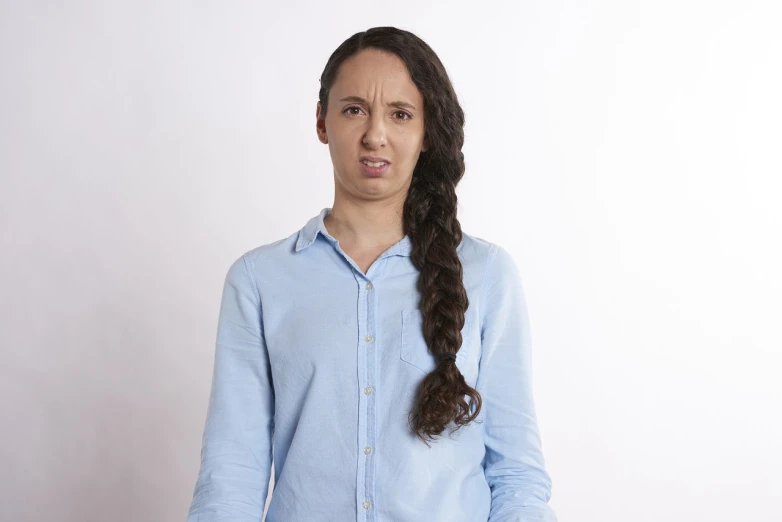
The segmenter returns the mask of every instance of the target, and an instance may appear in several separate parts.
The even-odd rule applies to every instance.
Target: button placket
[[[376,520],[374,512],[370,510],[375,492],[374,482],[375,478],[375,469],[373,455],[373,447],[375,440],[375,414],[376,404],[373,384],[377,373],[377,361],[378,353],[375,345],[376,339],[376,313],[377,301],[373,283],[364,279],[363,289],[359,286],[361,297],[361,303],[364,310],[364,342],[365,380],[363,390],[365,406],[365,422],[361,423],[364,428],[362,435],[366,446],[362,449],[365,455],[363,464],[360,468],[361,476],[357,477],[360,494],[364,497],[361,505],[367,510],[366,521],[372,522]]]

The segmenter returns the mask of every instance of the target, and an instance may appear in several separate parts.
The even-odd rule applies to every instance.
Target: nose
[[[376,149],[386,145],[386,138],[385,125],[383,121],[382,113],[376,112],[367,118],[367,128],[362,140],[367,147],[371,149]]]

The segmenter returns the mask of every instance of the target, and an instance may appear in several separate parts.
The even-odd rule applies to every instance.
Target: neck
[[[379,248],[384,248],[401,240],[404,236],[403,228],[402,203],[389,201],[356,204],[351,202],[345,202],[335,201],[331,210],[324,220],[324,224],[329,234],[339,241],[342,246],[360,250]]]

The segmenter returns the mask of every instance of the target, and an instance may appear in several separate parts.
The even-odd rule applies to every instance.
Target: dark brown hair
[[[444,66],[430,46],[413,33],[393,27],[375,27],[353,35],[342,43],[331,55],[320,78],[321,117],[325,118],[330,90],[334,83],[340,66],[346,59],[364,49],[374,49],[395,54],[404,62],[413,81],[423,96],[425,128],[428,149],[420,154],[403,209],[404,228],[412,243],[411,260],[420,271],[418,287],[421,296],[420,307],[423,318],[423,335],[432,354],[457,353],[462,343],[462,331],[469,302],[462,278],[463,268],[456,250],[463,237],[457,215],[457,199],[455,188],[465,172],[464,156],[461,150],[464,142],[464,114]],[[443,432],[449,423],[454,423],[451,433],[475,419],[481,410],[480,392],[468,385],[453,359],[445,358],[424,378],[417,392],[414,406],[409,417],[410,428],[426,443]],[[471,415],[465,396],[470,398],[476,410]]]

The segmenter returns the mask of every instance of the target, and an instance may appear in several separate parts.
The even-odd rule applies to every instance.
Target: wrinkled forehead
[[[414,105],[419,108],[423,105],[422,95],[412,80],[405,64],[399,57],[393,54],[374,50],[364,50],[347,59],[342,63],[330,93],[330,101],[337,101],[344,97],[351,96],[357,96],[366,99],[370,103],[394,100],[405,101]]]

